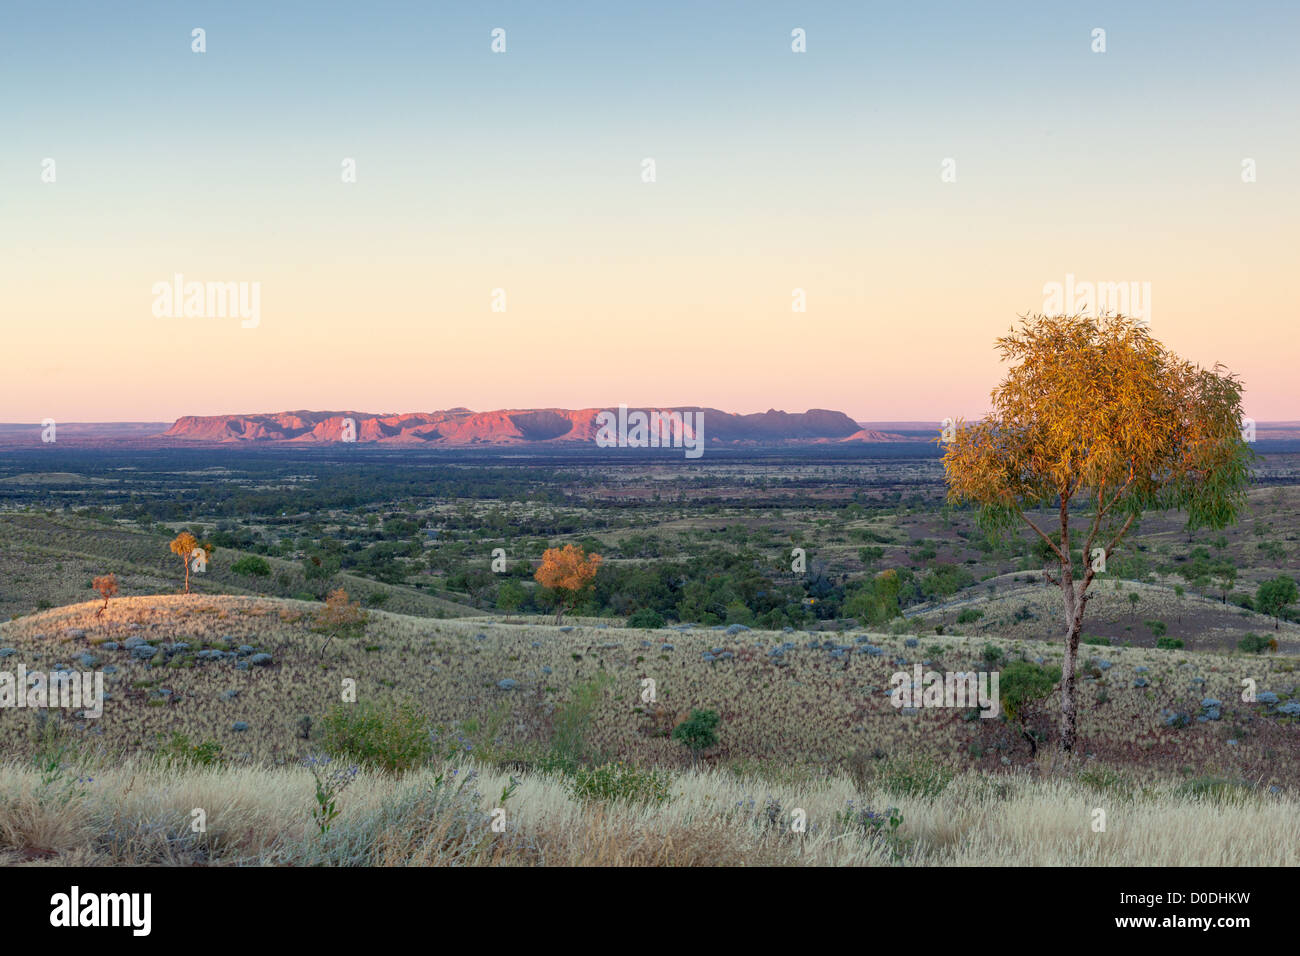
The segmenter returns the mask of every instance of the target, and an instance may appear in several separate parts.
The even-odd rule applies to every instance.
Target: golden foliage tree
[[[603,558],[595,553],[587,555],[581,547],[570,544],[561,549],[548,549],[544,552],[541,564],[535,573],[535,578],[541,586],[558,593],[556,623],[560,622],[565,611],[576,606],[582,595],[593,582]]]
[[[102,616],[107,607],[110,599],[118,594],[118,582],[114,573],[95,577],[92,582],[92,586],[103,598],[104,603],[96,612],[96,617]]]
[[[323,654],[328,645],[336,635],[346,633],[357,634],[363,631],[368,618],[367,613],[361,609],[358,602],[352,601],[344,588],[338,587],[326,596],[323,608],[315,615],[314,629],[328,636],[319,653]]]
[[[1004,361],[1016,363],[993,393],[989,417],[971,426],[959,421],[943,459],[951,501],[978,505],[982,526],[996,533],[1025,524],[1043,541],[1060,574],[1047,576],[1062,592],[1066,650],[1061,679],[1060,748],[1067,753],[1075,747],[1077,720],[1077,656],[1083,619],[1095,574],[1104,573],[1105,561],[1144,510],[1184,510],[1189,532],[1199,527],[1221,528],[1235,521],[1244,506],[1252,454],[1242,437],[1241,383],[1219,365],[1207,370],[1181,360],[1153,338],[1143,324],[1125,316],[1033,316],[995,343]],[[1049,533],[1028,518],[1027,509],[1055,508],[1058,527]],[[1081,541],[1072,536],[1071,513],[1080,519]]]
[[[185,571],[185,594],[189,593],[190,560],[194,551],[198,546],[197,540],[193,534],[187,531],[183,531],[174,538],[170,544],[171,551],[181,557]]]

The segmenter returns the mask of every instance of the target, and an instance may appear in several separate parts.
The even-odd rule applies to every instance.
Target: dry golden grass
[[[314,781],[304,768],[170,769],[134,760],[122,765],[80,770],[52,782],[28,766],[13,762],[0,766],[0,864],[435,865],[727,866],[735,865],[1276,866],[1300,866],[1300,803],[1293,797],[1256,795],[1225,803],[1182,795],[1175,781],[1159,781],[1105,795],[1076,773],[962,774],[934,798],[899,797],[874,785],[861,792],[845,777],[771,786],[723,770],[689,771],[674,776],[670,802],[650,807],[576,800],[559,779],[527,775],[505,803],[506,832],[492,832],[489,816],[509,776],[487,769],[458,795],[429,769],[398,778],[362,773],[340,799],[341,815],[323,837],[311,821]],[[859,806],[899,807],[904,821],[892,841],[873,837],[837,819],[851,799]],[[807,831],[789,832],[789,813],[797,808],[806,812]],[[207,832],[195,833],[190,826],[195,807],[207,811]],[[1092,829],[1097,808],[1106,811],[1105,833]],[[778,825],[769,825],[768,806],[779,803]]]

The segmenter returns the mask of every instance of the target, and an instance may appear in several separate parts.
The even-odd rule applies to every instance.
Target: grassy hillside
[[[1169,583],[1111,579],[1094,584],[1083,635],[1106,638],[1113,644],[1154,649],[1163,634],[1183,640],[1186,650],[1232,652],[1246,632],[1278,639],[1282,653],[1300,653],[1300,625],[1289,621],[1275,621],[1268,616],[1227,603],[1218,598],[1198,595]],[[940,626],[944,632],[1005,638],[1030,638],[1057,630],[1062,608],[1060,588],[1046,583],[1041,573],[1001,574],[938,603],[910,607],[904,612],[909,630],[934,632]]]
[[[111,522],[99,522],[71,515],[49,515],[34,513],[11,513],[0,516],[0,618],[30,613],[37,610],[85,601],[94,596],[90,586],[93,578],[111,571],[118,576],[122,595],[146,595],[179,591],[184,584],[184,567],[168,546],[173,532],[147,533]],[[191,575],[191,588],[196,593],[288,595],[307,588],[300,563],[272,557],[266,558],[272,573],[264,578],[235,574],[229,568],[247,553],[232,549],[218,550],[206,573]],[[364,579],[344,572],[335,575],[333,581],[361,599],[378,597],[393,612],[429,617],[472,616],[483,612],[410,587]]]
[[[288,763],[317,748],[320,720],[340,701],[345,679],[354,680],[359,702],[411,701],[446,742],[457,738],[480,758],[526,770],[546,750],[556,729],[557,712],[571,715],[574,698],[586,700],[584,741],[592,758],[619,756],[643,765],[686,767],[690,758],[668,733],[694,707],[720,713],[719,745],[703,756],[707,764],[739,766],[767,763],[821,773],[903,757],[926,757],[953,769],[1002,770],[1031,762],[1028,743],[1013,725],[957,710],[928,707],[910,715],[893,707],[887,696],[891,674],[919,662],[938,671],[993,670],[1014,659],[1060,661],[1060,646],[1041,641],[852,632],[840,635],[701,629],[566,628],[491,620],[431,620],[372,610],[363,636],[337,639],[322,653],[325,637],[311,629],[320,604],[242,596],[172,596],[117,598],[99,619],[93,602],[52,610],[0,625],[0,650],[7,670],[104,667],[110,698],[99,720],[64,722],[81,749],[110,754],[150,753],[174,731],[219,744],[235,763]],[[1205,774],[1287,788],[1300,784],[1297,719],[1277,710],[1297,697],[1296,658],[1280,655],[1224,655],[1136,648],[1085,648],[1080,735],[1091,759],[1188,777]],[[0,712],[0,743],[8,753],[32,752],[32,711]],[[1241,702],[1242,678],[1278,696],[1277,704]],[[1057,701],[1053,695],[1030,725],[1050,733]],[[641,701],[644,677],[656,681],[656,703]],[[145,660],[125,645],[138,640],[157,650]],[[1221,701],[1211,715],[1205,697]],[[316,728],[303,737],[304,717]]]

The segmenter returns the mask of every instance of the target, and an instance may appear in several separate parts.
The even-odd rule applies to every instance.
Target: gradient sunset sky
[[[223,3],[13,4],[0,27],[0,288],[5,364],[0,379],[0,421],[170,420],[181,415],[332,409],[391,412],[503,407],[700,404],[739,412],[836,408],[862,421],[980,416],[1002,369],[991,344],[1021,314],[1042,311],[1046,282],[1150,282],[1153,333],[1189,361],[1226,364],[1246,381],[1245,413],[1258,420],[1297,419],[1300,214],[1300,7],[1279,3],[595,3]],[[155,318],[152,287],[180,273],[189,281],[260,282],[261,324],[246,330],[236,318]],[[206,29],[207,53],[191,53],[192,28]],[[807,53],[791,52],[792,29],[806,30]],[[792,289],[806,290],[807,313],[791,312]],[[506,30],[507,53],[489,49],[495,27]],[[356,158],[357,183],[341,182],[346,157]],[[507,312],[490,311],[495,288],[506,290]],[[642,182],[642,159],[655,160],[657,182]],[[1242,160],[1255,160],[1258,181],[1242,182]],[[1091,50],[1096,27],[1106,29],[1106,53]],[[55,159],[56,182],[41,182],[44,159]],[[941,181],[944,159],[955,159],[956,182]]]

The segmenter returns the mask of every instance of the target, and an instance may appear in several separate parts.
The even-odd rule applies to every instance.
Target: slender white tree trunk
[[[1061,698],[1060,747],[1063,752],[1072,752],[1076,743],[1078,702],[1077,697],[1077,659],[1081,633],[1082,613],[1082,599],[1076,592],[1073,582],[1067,572],[1062,584],[1065,608],[1064,616],[1066,627],[1065,652],[1061,680]]]

